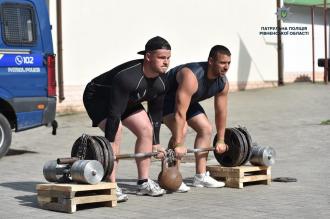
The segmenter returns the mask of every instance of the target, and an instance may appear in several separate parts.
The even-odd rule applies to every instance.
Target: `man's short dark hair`
[[[223,54],[229,56],[231,56],[231,54],[230,50],[226,47],[222,45],[215,45],[215,47],[214,45],[210,51],[209,55],[209,59],[210,57],[214,59],[216,58],[217,54],[218,53]]]

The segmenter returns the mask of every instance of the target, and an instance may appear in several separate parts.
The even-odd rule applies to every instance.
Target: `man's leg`
[[[144,110],[140,110],[132,114],[123,120],[123,125],[125,126],[135,134],[137,138],[135,146],[135,153],[143,153],[152,152],[152,147],[153,129],[151,124],[149,118]],[[158,184],[153,181],[149,179],[149,171],[151,160],[149,156],[145,158],[136,158],[136,162],[138,171],[138,188],[137,195],[162,196],[165,192],[165,190],[161,189]]]
[[[123,120],[123,125],[133,132],[136,136],[137,138],[135,146],[135,153],[140,153],[151,152],[152,150],[152,145],[153,129],[148,116],[146,112],[143,110],[140,111],[135,113]],[[146,158],[137,158],[136,160],[138,172],[138,178],[139,180],[144,179],[148,179],[149,175],[150,159],[150,157]]]
[[[166,115],[163,119],[164,124],[169,128],[172,134],[172,135],[168,143],[168,146],[170,149],[173,144],[174,144],[173,133],[175,126],[175,122],[174,115],[173,113],[171,114]],[[187,131],[188,127],[186,122],[183,132],[184,136],[184,138],[185,138]]]
[[[170,115],[166,115],[163,119],[164,124],[169,128],[172,134],[172,136],[169,141],[168,146],[168,148],[171,148],[173,145],[174,144],[173,133],[175,125],[174,114],[168,114]],[[180,193],[187,192],[190,190],[190,189],[183,181],[177,192],[182,192]],[[183,130],[184,138],[185,138],[187,131],[188,127],[186,122]],[[179,169],[180,163],[180,161],[177,161],[177,165]]]
[[[122,124],[120,123],[118,128],[117,133],[116,133],[114,142],[112,144],[112,148],[115,155],[118,154],[120,154],[121,134],[122,132]],[[116,182],[116,172],[118,164],[119,161],[117,160],[114,161],[114,166],[113,170],[111,174],[107,180],[109,180],[112,182]],[[103,132],[105,131],[106,119],[105,119],[101,121],[98,126]]]
[[[118,127],[117,133],[116,133],[114,141],[111,145],[114,153],[114,155],[119,154],[120,154],[121,135],[122,131],[122,124],[120,123]],[[124,202],[128,200],[128,198],[127,194],[124,194],[121,188],[117,185],[116,188],[117,201],[120,202]],[[110,176],[107,176],[107,180],[110,180],[110,182],[116,182],[116,172],[118,165],[119,160],[115,160],[114,162],[114,166],[112,172]],[[105,131],[106,119],[105,119],[101,121],[98,126],[103,132]]]
[[[211,146],[212,127],[205,114],[203,112],[192,117],[188,120],[188,124],[198,133],[195,140],[195,148],[206,148]],[[210,176],[206,169],[207,158],[208,152],[195,153],[196,163],[196,174],[193,181],[193,186],[198,187],[206,187],[217,188],[225,186],[225,183],[217,181]]]
[[[194,147],[197,148],[207,148],[211,146],[212,128],[212,126],[204,113],[202,113],[195,116],[188,120],[188,125],[194,129],[197,133],[195,140]],[[195,153],[196,163],[196,173],[198,174],[205,173],[206,171],[206,164],[207,160],[208,152],[201,152],[199,153]]]

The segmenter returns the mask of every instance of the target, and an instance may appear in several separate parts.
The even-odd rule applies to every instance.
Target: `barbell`
[[[240,126],[235,128],[225,128],[225,142],[228,146],[228,150],[221,154],[215,153],[215,148],[217,140],[217,135],[215,135],[213,142],[213,147],[205,148],[187,149],[187,153],[197,153],[207,151],[213,151],[216,159],[221,166],[231,167],[243,165],[250,161],[251,165],[268,166],[274,164],[276,155],[275,150],[270,147],[264,148],[254,144],[250,135],[246,128]],[[79,160],[97,160],[102,164],[105,173],[103,179],[112,174],[115,159],[130,159],[156,156],[160,152],[153,152],[143,153],[114,155],[111,144],[105,137],[99,136],[91,136],[84,134],[75,141],[71,150],[71,158],[61,158],[57,159],[57,164],[69,164]]]

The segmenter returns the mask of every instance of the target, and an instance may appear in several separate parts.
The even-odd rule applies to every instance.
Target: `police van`
[[[55,59],[47,3],[43,0],[0,0],[0,105],[0,158],[8,152],[11,142],[13,130],[17,132],[45,125],[52,124],[55,128],[56,98],[55,63]]]

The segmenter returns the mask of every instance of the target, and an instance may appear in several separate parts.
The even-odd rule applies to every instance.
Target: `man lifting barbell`
[[[135,134],[137,138],[135,148],[136,153],[152,151],[152,146],[157,150],[164,151],[159,142],[159,131],[161,122],[163,101],[165,89],[164,77],[170,62],[171,50],[170,44],[164,39],[158,36],[149,40],[145,46],[145,50],[138,53],[144,55],[144,59],[140,59],[131,61],[118,66],[107,72],[93,79],[86,87],[83,98],[84,104],[88,114],[92,121],[94,127],[99,127],[105,132],[105,136],[112,144],[113,150],[115,154],[119,154],[119,147],[121,140],[121,130],[123,125]],[[158,184],[149,178],[150,157],[146,158],[136,158],[138,173],[138,195],[160,196],[164,194],[164,190],[160,188]],[[122,201],[127,200],[127,195],[123,194],[121,189],[118,187],[117,191],[118,201]],[[114,170],[108,179],[112,182],[116,181],[116,160]],[[148,102],[148,114],[141,104],[144,100]]]
[[[163,114],[163,120],[166,125],[172,132],[172,136],[169,142],[169,147],[174,148],[179,160],[183,155],[187,153],[187,148],[184,142],[185,135],[187,131],[187,124],[194,129],[197,133],[195,141],[195,147],[209,147],[211,144],[212,126],[207,118],[204,110],[198,102],[214,96],[215,120],[218,138],[216,142],[215,149],[216,153],[224,153],[228,147],[226,145],[224,141],[227,115],[227,97],[229,86],[227,81],[226,74],[229,68],[231,60],[231,53],[227,47],[219,45],[215,45],[211,50],[207,62],[200,62],[190,63],[178,66],[170,70],[167,74],[167,87],[168,91],[165,96]],[[196,174],[193,182],[193,186],[200,187],[223,187],[225,184],[212,178],[206,170],[207,152],[195,154],[196,162]],[[191,189],[182,182],[178,192],[186,192]]]

